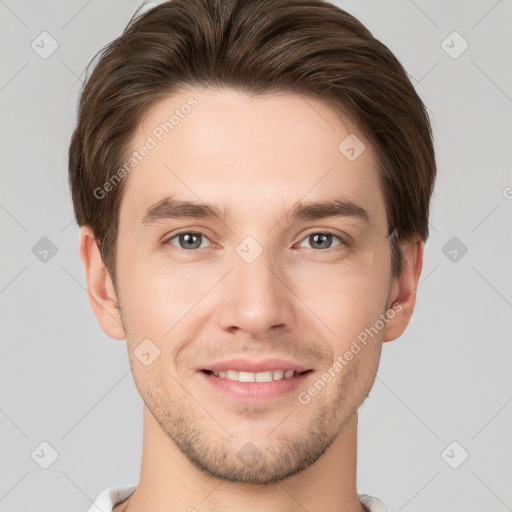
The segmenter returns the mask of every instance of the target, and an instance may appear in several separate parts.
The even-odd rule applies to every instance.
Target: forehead
[[[204,201],[239,214],[241,221],[272,220],[283,211],[283,206],[295,204],[299,200],[310,202],[342,196],[359,204],[369,211],[372,222],[385,223],[384,200],[380,189],[373,148],[362,132],[348,118],[320,100],[294,94],[274,93],[251,97],[229,89],[203,90],[189,89],[164,98],[148,112],[133,136],[131,150],[138,152],[137,161],[126,176],[127,181],[120,213],[121,221],[132,226],[139,225],[147,208],[168,194],[185,200]]]

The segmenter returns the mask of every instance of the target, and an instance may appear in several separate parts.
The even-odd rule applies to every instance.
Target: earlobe
[[[416,294],[418,283],[421,273],[423,262],[424,243],[418,235],[401,244],[403,257],[403,265],[402,274],[394,281],[390,296],[390,304],[393,304],[394,316],[388,323],[385,328],[383,334],[383,342],[392,341],[402,335],[406,328],[409,322],[413,312],[416,300]]]
[[[83,226],[80,231],[79,250],[81,260],[84,267],[87,288],[89,296],[89,300],[93,310],[103,331],[111,338],[120,340],[124,340],[126,336],[121,319],[119,311],[115,306],[117,299],[111,278],[101,258],[100,252],[92,230],[89,226]]]

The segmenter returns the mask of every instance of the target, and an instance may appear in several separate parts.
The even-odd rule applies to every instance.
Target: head
[[[382,343],[400,337],[412,315],[428,227],[429,206],[436,170],[432,136],[427,111],[395,55],[350,14],[322,0],[267,1],[170,0],[132,19],[122,34],[103,50],[81,93],[78,116],[69,151],[69,176],[76,219],[82,228],[80,246],[92,306],[103,330],[114,339],[126,339],[132,372],[140,395],[167,437],[203,472],[232,481],[270,483],[301,471],[322,455],[368,395],[377,373]],[[204,371],[213,363],[237,357],[250,359],[285,358],[312,370],[293,394],[261,402],[230,400],[211,387]],[[250,441],[259,455],[246,465],[239,454]],[[279,423],[289,411],[296,420]],[[151,354],[143,364],[140,351]]]

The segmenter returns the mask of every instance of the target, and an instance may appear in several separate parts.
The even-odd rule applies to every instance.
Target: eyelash
[[[338,252],[345,249],[351,245],[349,239],[343,239],[341,236],[329,231],[313,231],[306,235],[299,243],[303,242],[305,240],[311,236],[317,234],[330,235],[337,239],[341,242],[340,245],[331,248],[325,249],[310,249],[313,251],[319,253],[326,253],[331,254],[334,252]],[[172,247],[180,252],[185,253],[191,253],[196,252],[200,250],[200,248],[196,249],[184,249],[180,247],[170,244],[170,240],[180,236],[186,234],[200,235],[208,240],[210,239],[207,236],[200,232],[190,231],[181,231],[168,238],[164,241],[164,245],[172,245]],[[202,248],[205,249],[209,249],[212,247]]]

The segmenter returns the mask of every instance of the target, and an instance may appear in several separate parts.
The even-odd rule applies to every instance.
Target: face
[[[321,101],[290,94],[274,94],[250,98],[228,89],[202,90],[189,89],[163,100],[145,117],[132,141],[133,151],[146,145],[150,150],[130,172],[120,210],[117,262],[117,292],[134,380],[144,402],[168,438],[200,470],[218,478],[239,482],[270,483],[297,473],[320,458],[368,394],[376,376],[382,345],[382,319],[390,305],[391,263],[385,208],[371,145],[358,128]],[[352,133],[366,146],[356,159],[344,139]],[[305,373],[281,380],[279,370],[295,369]],[[178,113],[168,134],[161,126],[178,109]],[[272,382],[237,382],[231,378],[268,380]],[[200,207],[211,204],[210,216]],[[360,336],[373,326],[372,336]],[[179,205],[180,200],[199,205]]]

